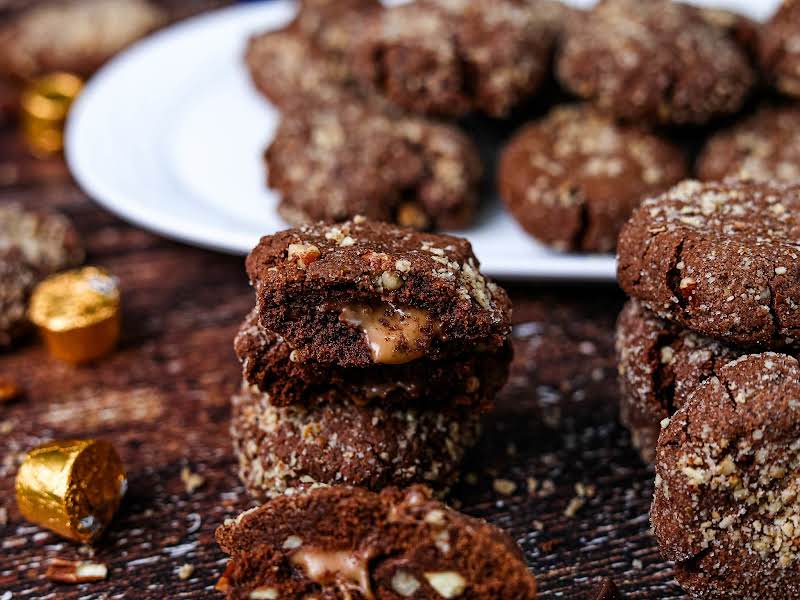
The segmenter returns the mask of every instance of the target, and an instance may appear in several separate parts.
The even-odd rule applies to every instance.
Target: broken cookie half
[[[295,496],[282,496],[226,522],[216,533],[218,543],[231,558],[217,588],[230,599],[322,598],[327,599],[375,600],[411,598],[422,600],[462,599],[531,600],[537,597],[535,577],[529,573],[518,548],[506,534],[488,523],[459,513],[433,498],[428,488],[416,486],[402,490],[391,488],[378,494],[358,488],[339,486],[318,488]]]

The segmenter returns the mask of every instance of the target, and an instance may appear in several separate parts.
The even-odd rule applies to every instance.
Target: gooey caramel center
[[[346,323],[359,329],[363,332],[370,349],[373,361],[380,364],[404,364],[423,356],[425,351],[421,344],[434,333],[435,327],[427,310],[410,307],[396,307],[387,303],[374,305],[360,304],[347,304],[341,310],[340,319]]]

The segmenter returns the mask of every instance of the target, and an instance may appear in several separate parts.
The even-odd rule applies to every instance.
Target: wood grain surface
[[[95,365],[76,369],[53,361],[34,338],[0,357],[0,375],[14,378],[26,391],[22,399],[0,407],[0,599],[218,598],[213,588],[226,559],[213,540],[213,531],[225,519],[252,505],[238,480],[228,432],[229,397],[242,377],[231,346],[235,329],[254,302],[240,258],[221,255],[173,243],[127,225],[93,204],[73,183],[60,159],[40,160],[30,157],[11,126],[0,130],[0,202],[15,201],[62,210],[74,219],[87,243],[90,263],[105,266],[120,278],[124,296],[124,335],[118,351]],[[602,576],[611,576],[627,598],[667,600],[686,597],[672,579],[671,566],[661,560],[647,520],[654,473],[642,464],[616,419],[616,385],[613,355],[613,323],[624,299],[616,287],[542,285],[510,288],[515,302],[515,358],[511,380],[501,395],[496,413],[487,419],[483,440],[467,460],[464,482],[451,493],[450,502],[467,513],[485,518],[513,534],[540,582],[542,598],[593,599]],[[72,437],[98,437],[110,440],[121,453],[129,475],[130,490],[108,534],[92,549],[69,542],[24,521],[17,511],[12,488],[22,452],[47,440]],[[49,582],[43,575],[52,558],[89,558],[109,566],[106,581],[72,586]],[[186,485],[186,473],[200,475],[196,489]]]

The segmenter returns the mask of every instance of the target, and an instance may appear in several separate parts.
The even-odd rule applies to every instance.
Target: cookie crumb
[[[180,580],[185,580],[189,579],[192,575],[194,571],[194,566],[188,563],[184,563],[177,571],[177,575]]]
[[[493,481],[493,487],[495,491],[503,495],[512,495],[516,491],[517,487],[516,483],[510,480],[506,479],[498,478]]]
[[[575,516],[580,509],[584,506],[585,502],[583,498],[577,496],[572,498],[565,509],[563,513],[565,517],[571,518]]]
[[[189,467],[183,467],[180,474],[181,481],[183,482],[187,493],[191,494],[205,483],[205,479],[200,475],[191,471]]]

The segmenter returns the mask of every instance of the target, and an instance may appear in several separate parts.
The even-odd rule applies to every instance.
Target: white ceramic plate
[[[247,253],[261,236],[287,227],[274,211],[278,196],[266,187],[261,155],[277,126],[278,112],[252,89],[242,59],[246,39],[254,33],[283,26],[291,19],[295,8],[289,0],[276,0],[269,2],[234,6],[191,19],[149,37],[118,56],[93,77],[72,108],[66,134],[66,159],[76,179],[91,197],[114,213],[142,227],[185,242],[235,253]],[[476,226],[460,233],[470,239],[486,273],[499,278],[609,280],[615,277],[614,257],[561,254],[548,250],[530,239],[501,208],[497,199],[489,199]],[[776,0],[739,0],[739,9],[760,19],[769,14]],[[735,7],[737,2],[707,2]],[[586,5],[592,2],[576,0],[576,4]]]

